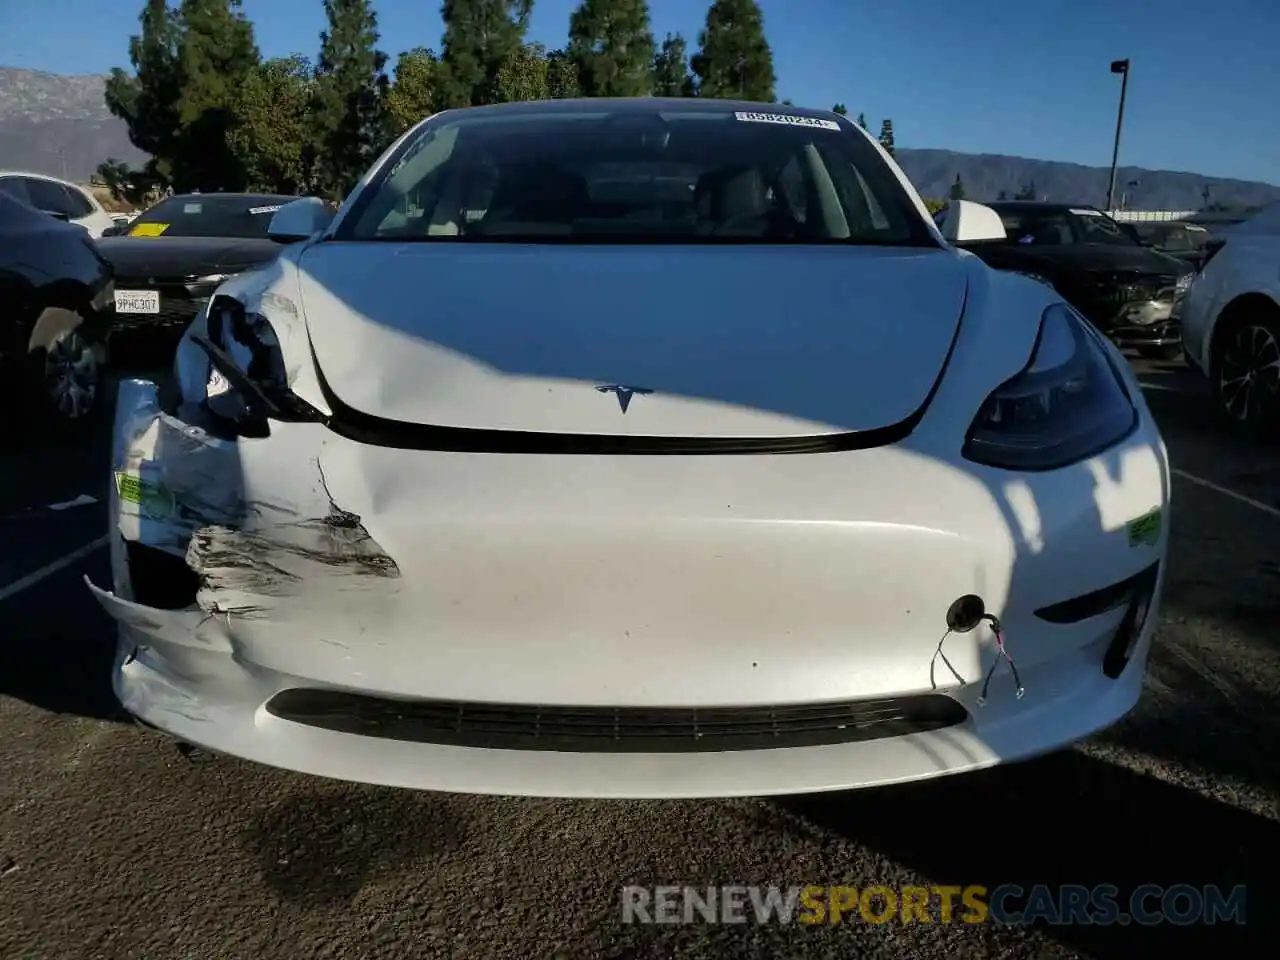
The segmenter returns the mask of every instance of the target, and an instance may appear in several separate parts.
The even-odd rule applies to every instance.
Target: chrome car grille
[[[341,691],[298,688],[281,691],[265,704],[268,712],[281,719],[338,732],[383,739],[487,749],[606,753],[629,752],[655,753],[754,750],[838,744],[878,739],[954,726],[967,720],[967,710],[948,696],[933,694],[884,699],[781,706],[701,708],[572,707],[433,700],[401,701]]]

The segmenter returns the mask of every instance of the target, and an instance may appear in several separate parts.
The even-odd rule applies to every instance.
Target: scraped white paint
[[[0,587],[0,604],[36,585],[51,576],[71,566],[106,546],[110,538],[108,534],[103,536],[10,583]]]

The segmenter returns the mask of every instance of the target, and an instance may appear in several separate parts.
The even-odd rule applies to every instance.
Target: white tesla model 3
[[[1169,473],[1163,442],[1124,359],[1044,284],[989,268],[948,243],[893,160],[853,123],[826,112],[702,99],[532,102],[444,112],[410,130],[377,161],[335,215],[308,199],[280,210],[271,231],[287,244],[274,264],[226,282],[180,343],[174,398],[144,380],[123,383],[117,408],[111,511],[113,590],[89,586],[120,626],[114,690],[135,717],[188,743],[282,768],[369,783],[463,792],[603,798],[761,795],[871,786],[958,773],[1061,749],[1123,718],[1139,698],[1166,559]],[[982,236],[986,207],[955,203],[956,238]]]

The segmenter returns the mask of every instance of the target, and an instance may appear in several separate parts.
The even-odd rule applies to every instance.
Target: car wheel
[[[27,402],[31,408],[30,425],[39,431],[44,427],[63,429],[82,429],[90,422],[100,406],[105,347],[88,337],[79,324],[68,323],[48,341],[42,349],[33,350],[28,357]]]
[[[1218,405],[1230,422],[1242,432],[1257,437],[1272,435],[1280,426],[1280,318],[1269,316],[1250,316],[1235,323],[1224,335],[1215,360],[1213,380]]]

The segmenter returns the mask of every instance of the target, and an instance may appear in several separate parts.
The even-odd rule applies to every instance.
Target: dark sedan
[[[177,338],[206,303],[219,284],[228,277],[273,261],[281,247],[266,235],[274,212],[298,197],[260,194],[218,194],[174,195],[146,211],[124,227],[99,241],[99,248],[116,269],[114,336],[157,336]]]
[[[1181,341],[1174,308],[1189,286],[1195,267],[1142,244],[1133,229],[1121,225],[1094,207],[1034,202],[1002,201],[984,204],[997,212],[1007,233],[1005,241],[987,241],[971,246],[972,251],[993,267],[1031,274],[1051,285],[1102,332],[1120,346],[1136,348],[1144,356],[1171,358],[1181,355]]]
[[[5,395],[0,408],[0,425],[34,427],[58,421],[86,422],[100,395],[99,374],[105,358],[105,333],[113,297],[112,270],[81,226],[62,221],[0,192],[0,389]]]

